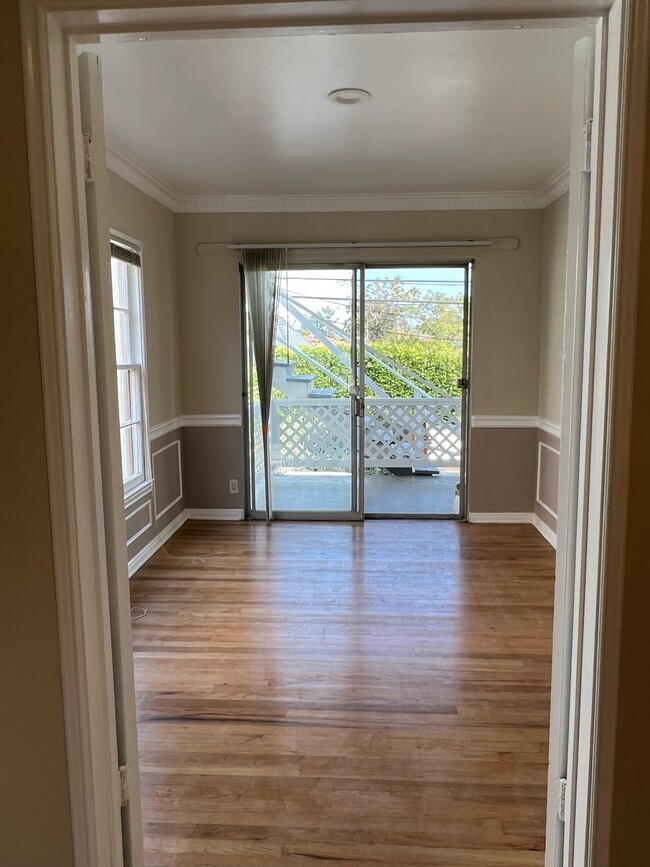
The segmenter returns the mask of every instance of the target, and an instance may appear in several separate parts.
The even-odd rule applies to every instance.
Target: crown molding
[[[448,193],[386,195],[371,194],[301,195],[286,196],[274,195],[265,196],[245,195],[188,196],[181,199],[181,213],[240,213],[255,212],[259,213],[340,212],[422,211],[467,210],[499,210],[532,209],[539,207],[535,194],[527,192],[484,192]]]
[[[106,160],[107,168],[173,212],[178,213],[182,211],[183,198],[175,190],[159,177],[107,142],[106,147]]]
[[[545,208],[569,190],[570,166],[568,162],[557,171],[557,172],[550,176],[544,184],[537,191],[536,196],[539,202],[537,207],[541,208]]]
[[[526,210],[543,209],[569,189],[569,167],[568,163],[555,173],[536,191],[448,192],[388,195],[380,194],[282,195],[182,195],[154,173],[142,166],[107,142],[107,165],[110,170],[175,213],[278,213],[345,212],[419,211],[474,210]]]

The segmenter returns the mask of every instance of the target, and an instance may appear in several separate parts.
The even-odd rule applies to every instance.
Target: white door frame
[[[97,34],[192,35],[285,34],[295,32],[468,28],[577,22],[564,16],[565,0],[513,0],[511,12],[501,0],[465,0],[453,16],[445,0],[396,4],[392,14],[380,0],[337,3],[335,20],[324,4],[203,0],[204,6],[193,6],[194,0],[160,0],[159,9],[139,8],[138,0],[113,0],[111,11],[103,11],[103,0],[86,0],[82,10],[71,0],[20,0],[37,290],[67,750],[75,862],[80,867],[119,867],[124,863],[119,822],[119,789],[108,589],[104,515],[88,247],[84,238],[83,151],[75,134],[79,98],[74,87],[75,41],[92,41]],[[594,290],[594,318],[588,334],[594,362],[589,365],[590,416],[582,434],[585,458],[584,520],[577,529],[576,548],[585,553],[585,591],[581,606],[580,656],[576,663],[575,748],[572,807],[566,831],[575,840],[574,867],[605,865],[608,860],[626,512],[641,205],[640,167],[644,160],[650,5],[641,0],[613,0],[606,14],[600,1],[571,4],[608,25],[601,141],[602,153],[596,237],[597,259],[590,264]]]

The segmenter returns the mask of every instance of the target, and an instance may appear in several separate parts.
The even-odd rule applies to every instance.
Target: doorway
[[[69,230],[69,211],[76,215],[76,205],[70,205],[69,167],[74,163],[71,156],[74,152],[68,113],[51,112],[52,94],[59,98],[65,83],[63,52],[46,63],[46,37],[42,34],[60,31],[38,30],[33,23],[27,27],[28,34],[37,46],[37,73],[43,71],[38,64],[51,71],[55,83],[48,91],[37,75],[30,74],[28,94],[34,107],[30,117],[30,135],[33,144],[32,165],[35,194],[35,214],[43,214],[35,225],[39,246],[39,303],[42,307],[45,338],[43,351],[44,369],[55,371],[45,385],[54,420],[49,419],[48,446],[53,450],[58,442],[57,421],[61,421],[60,428],[66,434],[76,421],[80,432],[77,438],[63,438],[66,449],[62,450],[64,471],[72,478],[72,471],[86,454],[97,455],[98,447],[91,437],[94,422],[92,396],[74,403],[59,382],[67,382],[64,373],[76,370],[74,362],[78,355],[81,359],[80,370],[88,368],[88,356],[92,349],[92,341],[86,346],[83,340],[83,309],[74,291],[78,287],[79,275],[73,272],[86,253],[83,241],[74,231],[52,236],[62,238],[60,245],[48,244],[50,234],[63,222]],[[604,193],[595,197],[598,203],[603,199],[603,215],[599,214],[598,227],[605,224],[605,239],[599,248],[601,255],[597,262],[598,275],[608,273],[610,253],[617,263],[611,282],[603,281],[599,290],[605,301],[628,297],[622,289],[635,283],[635,252],[632,247],[630,257],[618,256],[621,247],[629,251],[632,241],[620,241],[635,236],[633,231],[620,231],[621,227],[634,226],[638,220],[638,208],[630,191],[624,185],[625,167],[633,162],[623,147],[624,158],[619,162],[619,148],[613,147],[605,154],[603,174],[607,183],[603,183]],[[609,76],[609,70],[616,70],[620,55],[632,45],[632,23],[628,20],[629,6],[624,3],[615,3],[613,11],[605,20],[608,28],[608,46],[613,46],[607,60],[607,111],[603,111],[605,123],[605,140],[631,139],[633,155],[637,153],[641,146],[630,122],[635,109],[643,111],[645,103],[645,90],[625,87],[631,80],[639,82],[639,63],[635,56],[621,65],[622,75]],[[94,532],[100,525],[99,507],[82,509],[74,510],[81,502],[82,482],[89,477],[89,489],[96,490],[98,472],[96,460],[92,473],[90,467],[81,467],[76,484],[70,487],[71,505],[66,499],[59,511],[62,516],[57,538],[67,540],[66,532],[71,525],[75,532],[70,534],[70,555],[65,548],[57,574],[65,577],[67,561],[72,561],[80,549],[79,560],[82,566],[102,561],[100,546],[91,547],[90,542],[103,537]],[[602,555],[603,546],[594,543],[602,536],[600,520],[612,495],[608,487],[593,504],[588,494],[580,494],[580,504],[586,503],[590,508],[588,526],[579,539],[593,553],[594,567],[590,572],[594,577],[593,586],[587,587],[589,599],[600,599],[598,592],[605,583],[611,584],[616,572],[616,558],[605,559]],[[594,417],[598,423],[594,437],[588,429],[583,437],[604,459],[617,452],[612,447],[614,439],[604,422],[609,418],[612,395],[605,387],[604,377],[599,366],[596,375],[589,380],[589,386],[601,400],[593,403],[599,409],[588,412],[588,423]],[[89,578],[80,584],[62,581],[58,590],[63,600],[78,602],[89,597],[99,628],[95,630],[97,644],[103,640],[107,626],[106,606],[92,581],[103,574],[100,569],[82,568],[80,574]],[[72,684],[99,684],[98,691],[104,693],[111,689],[110,679],[93,677],[88,665],[77,670],[72,664],[75,658],[67,649],[80,638],[92,645],[95,638],[92,630],[82,630],[80,619],[70,618],[67,643],[62,641],[64,669]],[[614,343],[618,336],[619,312],[615,305],[603,304],[599,295],[598,312],[593,317],[599,326],[598,334],[612,336]],[[109,762],[101,759],[102,753],[96,750],[92,752],[83,746],[70,750],[75,757],[80,757],[79,765],[83,770],[95,763],[108,774]],[[88,707],[95,706],[91,700],[77,709],[76,694],[70,690],[66,708],[73,716],[73,721],[89,718]],[[57,306],[65,299],[70,301],[70,314],[67,320],[46,317],[52,303],[50,295]],[[580,766],[569,792],[578,791],[587,796],[593,787],[579,784],[588,775]],[[49,134],[51,125],[59,135],[56,148],[45,148],[41,142],[50,140],[38,135],[44,123]],[[587,664],[598,661],[603,647],[616,642],[600,642],[597,635],[595,650],[588,646]],[[631,365],[628,357],[616,372],[615,392],[619,392]],[[610,347],[603,351],[602,341],[595,346],[596,359],[602,359],[604,370]],[[575,684],[581,674],[598,685],[604,678],[587,670],[572,679]],[[52,482],[53,500],[63,500],[63,484]],[[99,835],[92,821],[85,822],[82,817],[80,826],[89,828],[89,834],[93,840]],[[74,792],[81,791],[80,773],[70,773]],[[578,708],[578,716],[586,723],[593,718],[588,709]],[[623,92],[632,94],[630,103],[625,102],[623,111],[617,113]],[[127,26],[119,14],[110,22],[113,28]],[[94,786],[92,794],[99,802],[101,793],[109,788],[105,786]],[[110,733],[101,731],[96,740],[109,743]],[[585,737],[582,752],[592,746],[593,739]],[[76,164],[80,175],[83,158],[79,149]],[[76,544],[77,538],[88,540],[88,550]],[[587,473],[588,479],[599,476],[599,467]],[[88,448],[71,448],[80,441],[89,442]],[[628,300],[625,313],[633,312],[634,301]],[[112,815],[106,810],[96,810],[93,815],[103,816]],[[107,535],[109,547],[113,546],[114,534],[109,531]],[[574,834],[575,823],[570,821],[567,828],[570,835]],[[608,750],[597,744],[600,759]],[[48,171],[56,183],[44,183]],[[67,346],[70,352],[55,352],[62,346]],[[601,491],[602,487],[594,484],[587,489]],[[594,136],[599,145],[597,156],[601,157],[600,138]],[[61,635],[66,636],[65,624],[61,621]],[[620,461],[624,463],[627,455],[624,447]],[[647,35],[643,28],[642,44]],[[618,478],[617,474],[611,473],[612,480]],[[71,517],[78,518],[78,523],[72,522]],[[148,25],[148,19],[144,19],[143,27]],[[118,838],[113,830],[111,839]],[[624,200],[624,208],[617,197]],[[60,22],[52,20],[60,28]],[[62,604],[61,610],[69,610]],[[80,688],[77,693],[85,695]],[[55,279],[49,279],[52,272]],[[600,604],[594,607],[600,611]]]
[[[360,520],[366,517],[423,517],[457,519],[465,518],[467,415],[469,396],[471,263],[435,265],[336,265],[288,268],[279,293],[270,422],[271,500],[274,517]],[[261,418],[252,344],[244,289],[242,302],[245,357],[248,515],[254,518],[264,516],[265,497]]]

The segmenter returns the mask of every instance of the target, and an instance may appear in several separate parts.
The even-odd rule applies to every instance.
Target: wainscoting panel
[[[172,522],[177,527],[177,520],[184,512],[185,507],[182,446],[182,432],[175,427],[170,428],[151,441],[151,462],[153,478],[153,490],[149,490],[129,504],[125,511],[128,545],[129,574],[133,574],[137,563],[142,562],[142,552],[148,550]]]
[[[558,437],[546,430],[537,429],[537,450],[536,467],[534,512],[538,520],[543,523],[554,537],[557,533],[558,492],[559,470],[560,442]]]
[[[156,514],[156,521],[160,521],[163,516],[183,499],[182,455],[181,438],[177,437],[166,444],[158,446],[152,453],[152,464],[153,468]]]
[[[481,426],[472,428],[470,446],[469,485],[469,514],[529,514],[533,512],[535,492],[536,429],[532,427],[507,427],[503,428]]]
[[[229,510],[244,508],[244,457],[243,428],[232,425],[219,424],[214,426],[192,426],[183,428],[183,447],[185,486],[185,504],[188,509]],[[238,494],[230,494],[228,485],[229,479],[237,479],[239,488]]]

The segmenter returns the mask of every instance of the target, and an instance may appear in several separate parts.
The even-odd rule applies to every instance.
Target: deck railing
[[[364,434],[364,462],[366,467],[459,468],[461,455],[461,398],[365,399]],[[346,398],[305,398],[301,399],[274,399],[270,426],[271,456],[274,467],[323,469],[332,468],[349,468],[351,464],[351,401]]]

